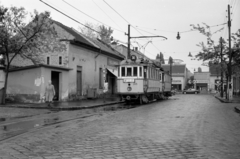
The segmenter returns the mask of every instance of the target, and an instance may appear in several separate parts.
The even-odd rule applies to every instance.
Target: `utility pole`
[[[127,33],[128,37],[128,50],[127,59],[130,59],[130,37],[131,39],[130,34],[130,24],[128,24],[128,35]]]
[[[226,98],[227,96],[227,99],[231,100],[232,98],[232,83],[231,83],[232,81],[232,68],[231,70],[232,56],[231,41],[231,20],[230,5],[228,5],[228,23],[229,39],[229,57],[228,70],[228,74],[227,89],[227,93],[228,91]],[[230,86],[231,85],[231,88]]]
[[[171,80],[170,83],[172,87],[172,66],[173,60],[171,56],[169,57],[170,67],[170,76]]]
[[[223,97],[223,68],[222,63],[223,59],[222,50],[223,52],[222,43],[222,37],[220,37],[220,49],[221,63],[221,91],[220,96]]]

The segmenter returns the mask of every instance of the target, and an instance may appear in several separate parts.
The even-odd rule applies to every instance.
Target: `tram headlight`
[[[130,91],[133,89],[131,87],[127,87],[127,90]]]

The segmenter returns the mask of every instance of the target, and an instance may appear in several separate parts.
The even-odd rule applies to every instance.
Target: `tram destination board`
[[[134,83],[136,81],[133,79],[124,79],[124,83]]]

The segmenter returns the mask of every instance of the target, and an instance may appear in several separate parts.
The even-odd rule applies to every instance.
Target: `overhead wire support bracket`
[[[167,40],[167,38],[163,36],[140,36],[136,37],[129,37],[132,38],[148,38],[161,37]]]

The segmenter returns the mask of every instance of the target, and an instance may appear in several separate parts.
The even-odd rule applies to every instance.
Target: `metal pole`
[[[220,37],[220,47],[221,51],[220,49],[221,63],[221,89],[220,96],[223,97],[223,70],[222,63],[223,59],[221,58],[223,58],[222,51],[223,50],[222,45],[222,37]]]
[[[232,93],[232,88],[230,91],[229,87],[229,83],[230,83],[232,78],[231,77],[232,75],[231,70],[232,72],[231,67],[232,56],[231,41],[231,19],[230,15],[231,17],[230,10],[230,5],[228,5],[228,23],[229,39],[229,57],[228,70],[228,74],[229,78],[228,76],[227,87],[228,92],[227,94],[227,98],[228,100],[230,96],[231,99]]]
[[[127,33],[128,37],[128,50],[127,59],[130,59],[130,24],[128,24],[128,35]]]

